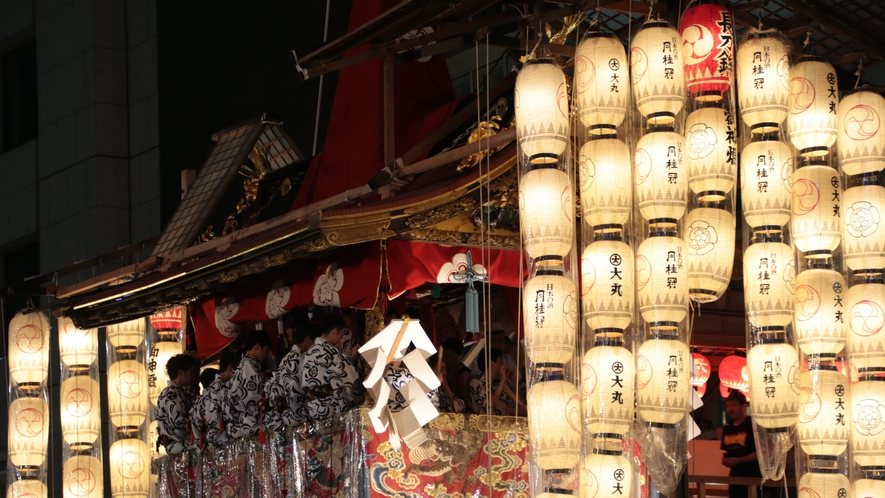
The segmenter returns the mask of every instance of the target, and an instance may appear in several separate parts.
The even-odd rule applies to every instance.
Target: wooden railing
[[[740,485],[748,487],[748,498],[759,498],[760,486],[775,488],[784,488],[784,479],[776,481],[767,480],[763,483],[761,478],[747,477],[735,477],[703,475],[688,475],[689,488],[688,497],[706,498],[708,496],[728,496],[728,492],[727,485]],[[795,487],[795,479],[786,479],[786,483],[788,487]],[[711,484],[715,486],[712,489],[707,487]]]

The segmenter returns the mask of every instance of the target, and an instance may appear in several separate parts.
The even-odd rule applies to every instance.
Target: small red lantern
[[[711,372],[711,365],[708,359],[704,356],[698,353],[691,353],[694,366],[694,372],[691,377],[691,385],[695,387],[700,397],[704,396],[706,389],[706,383],[710,376]]]
[[[729,389],[738,390],[747,395],[749,394],[749,374],[746,357],[735,355],[729,355],[723,359],[719,367],[720,393],[724,399],[728,396]]]
[[[722,99],[722,94],[730,88],[734,63],[734,32],[731,13],[724,7],[710,3],[702,3],[687,9],[682,17],[680,25],[680,33],[682,37],[685,80],[688,92],[701,101],[718,101]]]
[[[184,308],[178,307],[166,311],[151,315],[150,322],[153,328],[158,331],[179,331],[182,326],[184,318]]]

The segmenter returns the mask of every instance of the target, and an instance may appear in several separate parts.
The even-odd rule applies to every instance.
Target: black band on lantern
[[[545,493],[563,495],[572,495],[575,493],[571,490],[561,488],[557,488],[547,487],[543,489]]]
[[[563,276],[563,271],[561,270],[544,269],[540,269],[535,272],[536,277],[537,276],[546,276],[544,275],[553,276]]]
[[[539,169],[557,169],[559,166],[559,155],[551,153],[540,153],[529,156],[529,162],[528,171]]]
[[[560,469],[549,469],[545,470],[545,473],[549,475],[554,474],[571,474],[573,470],[574,469],[568,468],[564,468]]]
[[[605,137],[608,137],[612,135],[617,136],[617,127],[613,125],[609,124],[596,124],[588,127],[588,130],[591,134],[591,139],[597,139]]]
[[[595,439],[612,439],[623,440],[623,435],[615,433],[595,433],[591,435]]]
[[[715,296],[718,294],[716,291],[707,289],[700,289],[690,288],[689,291],[689,295],[704,295]]]
[[[725,192],[721,191],[713,190],[708,191],[704,191],[697,194],[697,197],[700,202],[704,204],[712,204],[714,205],[722,203],[727,197]]]
[[[647,117],[647,129],[649,133],[662,132],[675,132],[675,127],[673,123],[675,122],[675,114],[671,112],[658,112],[654,113],[650,113]]]
[[[785,433],[789,431],[791,427],[782,427],[780,428],[763,428],[763,432],[766,433],[776,434],[781,433]]]
[[[602,224],[600,225],[594,225],[592,228],[593,232],[598,233],[600,237],[608,237],[617,236],[619,239],[623,230],[623,224]],[[610,240],[612,239],[606,238],[605,240]]]
[[[751,126],[751,134],[762,134],[777,133],[779,130],[779,124],[774,122],[764,122]]]
[[[543,255],[533,259],[535,262],[550,261],[558,261],[562,262],[563,261],[563,257],[558,255]]]
[[[694,94],[696,101],[709,105],[703,105],[700,107],[720,107],[720,105],[710,105],[708,104],[719,103],[723,98],[722,92],[715,90],[708,90],[704,91],[700,91]]]
[[[597,334],[594,343],[595,346],[599,346],[622,347],[624,343],[622,336],[608,337],[599,334],[612,333],[623,334],[623,329],[609,328],[611,329],[596,329],[595,331]]]
[[[621,456],[624,452],[620,450],[609,450],[594,448],[592,453],[595,454],[601,455],[616,456]]]
[[[858,374],[868,374],[885,373],[885,367],[866,367],[862,368],[858,368]]]
[[[652,428],[669,429],[674,429],[676,426],[676,424],[663,423],[655,422],[647,422],[647,425]]]

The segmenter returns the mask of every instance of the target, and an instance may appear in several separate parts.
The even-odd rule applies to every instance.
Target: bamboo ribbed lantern
[[[762,31],[751,28],[737,48],[737,81],[741,118],[755,134],[777,131],[788,115],[789,103],[790,41],[777,30]]]
[[[687,246],[681,238],[675,237],[675,231],[659,230],[644,240],[638,248],[636,258],[636,276],[637,298],[641,314],[645,321],[670,329],[675,329],[687,314],[689,299],[689,280],[684,259],[687,253]]]
[[[749,225],[754,228],[765,226],[783,226],[789,223],[791,216],[793,157],[789,146],[779,141],[756,141],[745,146],[741,154],[742,202],[744,217]]]
[[[745,304],[747,318],[754,327],[787,326],[792,322],[794,311],[794,284],[795,272],[792,247],[782,242],[778,236],[773,235],[769,237],[764,237],[762,242],[754,243],[745,250],[743,270]]]
[[[685,85],[683,60],[679,57],[682,44],[681,36],[669,23],[659,20],[651,20],[644,23],[631,42],[631,73],[634,99],[640,112],[645,116],[649,124],[664,125],[674,123],[676,114],[681,111],[684,103]]]
[[[633,422],[634,402],[635,362],[632,352],[624,348],[620,339],[602,337],[597,334],[597,344],[586,352],[582,360],[582,397],[584,418],[587,422],[587,428],[591,436],[597,434],[627,434]]]
[[[735,217],[728,210],[714,208],[698,208],[690,211],[685,220],[684,239],[688,249],[687,260],[690,298],[696,302],[703,303],[715,301],[723,294],[731,280],[734,259],[735,237]]]
[[[629,149],[625,143],[611,135],[606,135],[589,141],[582,146],[578,160],[583,218],[591,226],[615,224],[622,225],[626,224],[632,209],[632,187],[631,166]]]
[[[727,9],[714,3],[698,3],[689,7],[682,16],[680,23],[680,32],[683,43],[683,57],[685,68],[685,79],[688,93],[695,96],[696,101],[714,101],[722,99],[722,94],[730,88],[734,63],[734,32],[730,14]]]
[[[791,206],[792,210],[792,225],[794,243],[798,249],[804,252],[815,251],[833,251],[840,245],[842,234],[841,209],[841,189],[839,175],[835,169],[829,166],[816,165],[799,168],[793,172],[792,196]]]
[[[795,280],[795,291],[794,304],[795,314],[794,327],[798,345],[804,354],[827,353],[837,353],[845,347],[846,337],[844,327],[843,293],[847,287],[844,279],[840,273],[830,269],[812,268],[799,273]]]
[[[799,58],[797,62],[790,68],[788,125],[790,130],[790,140],[802,156],[813,156],[824,155],[835,142],[837,135],[837,116],[838,88],[835,70],[831,64],[816,56],[805,55]]]
[[[42,466],[46,459],[49,424],[49,408],[46,402],[39,398],[32,398],[23,397],[14,400],[9,406],[8,441],[8,457],[13,466],[19,467],[34,468]]]
[[[529,390],[527,397],[529,436],[533,446],[533,450],[537,455],[536,463],[543,469],[561,469],[570,468],[578,463],[580,453],[581,427],[580,400],[576,387],[566,380],[547,380],[535,384]]]
[[[10,379],[24,389],[34,389],[47,379],[49,364],[49,334],[50,328],[48,320],[43,313],[35,312],[26,314],[20,313],[16,314],[9,324],[9,342],[8,355]]]
[[[689,170],[689,188],[703,200],[730,192],[735,184],[738,162],[738,155],[735,145],[734,118],[727,110],[715,107],[703,107],[689,114],[685,124],[686,160]]]
[[[850,269],[855,270],[885,268],[885,227],[881,227],[883,211],[885,207],[885,187],[877,185],[861,185],[846,189],[843,194],[843,258]]]
[[[641,215],[647,220],[666,218],[679,219],[685,214],[687,200],[687,188],[689,175],[684,162],[685,141],[681,135],[672,131],[656,131],[645,135],[639,141],[636,147],[634,169],[634,190]]]
[[[885,286],[882,282],[880,275],[875,275],[861,282],[851,286],[847,291],[844,302],[845,308],[845,330],[849,357],[855,369],[885,366],[885,343],[883,343],[883,327],[885,327]]]
[[[586,247],[581,260],[581,278],[584,318],[592,329],[617,329],[622,330],[628,327],[632,320],[635,306],[634,267],[635,259],[632,249],[615,234],[609,234],[602,237],[612,237],[607,240],[597,240]]]
[[[85,375],[81,375],[68,378],[62,383],[60,397],[60,416],[63,438],[74,449],[89,449],[100,435],[101,429],[100,388],[96,381]]]
[[[885,133],[882,129],[882,119],[885,114],[885,99],[871,87],[864,86],[846,93],[839,105],[838,134],[839,163],[843,172],[848,175],[854,175],[877,172],[885,168]]]
[[[571,181],[567,173],[555,168],[539,168],[527,172],[520,180],[519,191],[520,218],[525,249],[532,258],[548,255],[565,256],[571,249],[573,240],[575,207]]]
[[[799,406],[799,371],[798,354],[795,347],[782,341],[770,342],[754,346],[747,352],[747,363],[750,379],[750,394],[749,399],[753,419],[758,425],[767,429],[782,429],[794,426],[798,422]]]
[[[119,439],[111,446],[109,455],[112,495],[116,497],[135,498],[147,498],[149,495],[151,468],[150,452],[145,442],[135,438]]]
[[[578,45],[575,56],[575,92],[577,111],[577,116],[592,133],[618,127],[625,120],[627,105],[627,93],[629,85],[628,62],[623,44],[613,33],[599,32],[589,32]]]
[[[109,410],[111,422],[118,428],[127,427],[138,427],[144,422],[148,404],[148,392],[147,373],[142,363],[134,360],[124,360],[113,363],[108,369],[108,392]]]
[[[802,448],[807,454],[814,456],[839,456],[847,447],[851,427],[850,416],[851,405],[848,379],[833,366],[810,363],[808,371],[800,375],[800,408],[798,426],[799,441]]]
[[[69,317],[62,317],[59,321],[59,339],[60,359],[67,367],[76,370],[83,370],[88,368],[97,358],[97,329],[91,329],[84,330],[77,328]]]
[[[852,423],[851,440],[851,454],[855,462],[862,467],[880,467],[885,466],[885,378],[872,376],[861,376],[860,380],[851,387],[851,419]]]
[[[646,423],[669,425],[678,423],[685,416],[688,404],[690,386],[690,365],[691,359],[688,347],[682,342],[675,339],[651,339],[644,342],[637,351],[636,374],[637,406],[639,414]]]
[[[100,498],[104,496],[103,489],[103,482],[102,463],[97,459],[91,456],[83,455],[75,455],[65,461],[63,469],[64,476],[63,483],[63,494],[65,498]]]
[[[568,92],[565,75],[560,67],[551,58],[538,58],[527,61],[517,77],[515,85],[515,117],[520,148],[531,164],[548,164],[558,162],[568,143],[569,129],[569,115]]]
[[[576,329],[578,317],[578,298],[573,281],[563,275],[562,266],[553,267],[538,266],[533,277],[525,283],[523,298],[525,318],[526,350],[529,358],[536,363],[567,363],[572,357],[576,343]]]

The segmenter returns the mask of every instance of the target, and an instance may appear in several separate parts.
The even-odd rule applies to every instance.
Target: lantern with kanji
[[[795,280],[794,308],[795,312],[794,328],[798,345],[804,354],[827,353],[838,353],[845,345],[843,294],[846,284],[841,274],[829,268],[829,265],[822,260],[815,260],[825,263],[818,268],[812,259],[811,268],[799,273]]]
[[[634,275],[634,264],[635,260],[632,249],[620,239],[620,231],[598,232],[597,240],[587,246],[583,253],[581,261],[581,281],[584,318],[592,329],[613,330],[622,331],[628,327],[633,317],[635,301]]]
[[[743,273],[745,303],[747,318],[754,327],[786,326],[791,323],[794,312],[794,289],[795,269],[793,261],[793,252],[790,246],[782,242],[781,233],[760,230],[755,233],[756,241],[745,250],[744,256]]]
[[[633,354],[623,346],[622,335],[617,333],[597,333],[595,341],[595,345],[585,353],[581,364],[583,412],[589,434],[627,434],[633,421],[633,410],[635,371],[635,363]]]
[[[720,392],[723,398],[727,397],[729,390],[736,390],[740,391],[746,395],[749,391],[749,378],[748,361],[746,357],[733,354],[725,357],[721,362],[719,366],[718,374],[720,381]]]
[[[666,426],[679,423],[686,413],[689,399],[691,358],[688,347],[674,336],[662,335],[645,341],[638,349],[636,364],[636,384],[638,413],[646,423],[658,424]]]
[[[799,369],[798,354],[796,348],[786,342],[782,337],[763,340],[747,352],[747,367],[749,374],[749,399],[752,418],[758,425],[767,429],[782,429],[794,426],[798,420],[799,406]]]
[[[841,474],[838,468],[827,468],[811,467],[809,471],[800,478],[798,485],[798,497],[802,498],[847,497],[848,491],[850,484],[848,479],[845,475]]]
[[[845,174],[852,175],[877,172],[885,168],[885,131],[881,130],[882,126],[882,118],[885,113],[885,100],[873,87],[863,86],[846,93],[839,104],[838,127],[838,143],[840,167]]]
[[[822,165],[810,165],[795,169],[792,178],[792,221],[793,239],[797,248],[803,252],[816,251],[833,251],[840,245],[842,234],[841,211],[841,197],[842,193],[838,171],[831,167]]]
[[[837,135],[837,116],[838,88],[836,75],[833,66],[818,56],[804,55],[789,70],[789,107],[788,124],[790,132],[790,140],[802,156],[818,156],[827,154],[830,147],[835,143]]]
[[[699,396],[703,397],[706,391],[706,385],[711,373],[711,366],[709,360],[704,356],[699,353],[692,352],[691,354],[694,364],[694,370],[691,376],[691,385],[696,388]]]
[[[799,403],[800,407],[798,425],[799,442],[803,450],[809,455],[826,457],[839,456],[847,447],[850,428],[850,402],[848,378],[838,371],[836,366],[813,362],[808,365],[809,370],[801,374],[799,382],[800,388]]]
[[[682,16],[680,23],[683,51],[682,55],[685,68],[685,81],[689,95],[694,95],[696,101],[714,101],[721,100],[724,92],[730,88],[734,63],[734,46],[735,42],[731,14],[727,9],[714,3],[696,3],[689,7]]]
[[[567,363],[572,357],[576,343],[576,330],[578,318],[578,298],[573,281],[564,276],[561,258],[537,260],[535,274],[524,284],[523,307],[525,315],[526,353],[534,363]]]
[[[793,162],[792,150],[785,144],[776,140],[759,140],[746,145],[741,153],[742,203],[744,218],[751,227],[776,226],[781,227],[789,223],[791,216]]]
[[[553,58],[541,57],[527,61],[517,77],[515,85],[515,115],[518,140],[521,150],[531,164],[550,164],[559,162],[561,154],[567,149],[569,131],[569,115],[568,90],[565,75]]]
[[[602,448],[594,448],[590,454],[585,457],[582,463],[580,473],[580,498],[620,498],[624,496],[632,496],[632,466],[619,447],[613,443]],[[621,440],[613,440],[619,444]]]
[[[643,319],[659,329],[675,330],[687,314],[689,299],[689,280],[684,259],[687,253],[687,246],[681,238],[675,236],[675,230],[667,227],[651,227],[649,236],[639,246],[636,256],[636,283],[638,304]]]
[[[789,84],[790,62],[790,40],[776,30],[763,31],[751,28],[737,48],[737,81],[741,118],[754,134],[768,133],[777,131],[788,115],[790,90]]]
[[[155,343],[151,348],[150,353],[150,359],[148,363],[148,383],[151,402],[156,406],[160,394],[167,384],[170,379],[166,370],[166,363],[174,356],[183,353],[183,349],[182,344],[176,341],[162,341]]]
[[[665,219],[680,219],[685,213],[687,201],[687,188],[689,176],[684,163],[685,140],[681,135],[665,127],[664,131],[656,131],[645,135],[638,141],[635,154],[634,175],[634,191],[641,214],[646,220]]]
[[[628,68],[626,52],[622,43],[613,33],[594,31],[590,31],[578,45],[574,60],[575,67],[574,86],[575,101],[577,108],[577,116],[592,133],[597,133],[620,126],[626,115],[627,106]]]
[[[685,82],[683,61],[680,57],[681,35],[668,23],[659,19],[653,19],[644,23],[631,42],[631,68],[634,99],[640,111],[650,124],[659,125],[671,124],[684,105]]]

